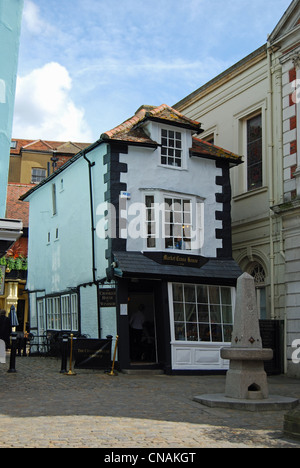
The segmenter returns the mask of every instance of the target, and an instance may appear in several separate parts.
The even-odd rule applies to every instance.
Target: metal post
[[[68,375],[71,376],[76,375],[76,373],[72,371],[72,367],[73,351],[73,340],[74,336],[72,333],[70,336],[70,354],[69,371],[64,375]]]
[[[15,373],[17,372],[15,368],[16,367],[15,362],[16,364],[16,349],[17,333],[13,332],[12,334],[11,332],[11,346],[10,363],[10,367],[8,371],[8,373]]]
[[[118,344],[119,337],[117,334],[116,339],[115,348],[114,353],[112,367],[111,371],[106,375],[112,376],[116,376],[118,374],[114,371],[116,356]]]
[[[62,340],[62,356],[61,369],[60,373],[64,374],[67,373],[67,362],[68,344],[68,335],[64,334]]]

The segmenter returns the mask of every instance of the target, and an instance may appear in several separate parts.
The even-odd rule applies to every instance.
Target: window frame
[[[158,167],[175,171],[184,171],[188,170],[189,149],[192,145],[192,139],[191,135],[189,131],[177,125],[172,125],[164,124],[162,125],[157,125],[152,131],[153,138],[156,138],[156,141],[159,142],[159,147],[157,151],[157,163]],[[162,147],[161,143],[162,135],[162,130],[173,131],[176,133],[181,133],[182,150],[181,157],[182,163],[180,168],[174,165],[162,164],[162,153],[161,149]]]
[[[144,251],[160,251],[172,253],[179,253],[196,254],[200,255],[203,246],[204,238],[204,199],[194,195],[177,193],[158,190],[144,190],[143,197],[145,209],[144,217],[145,221],[145,230]],[[191,244],[191,249],[186,249],[166,248],[166,235],[165,228],[166,222],[165,199],[169,199],[180,200],[184,202],[190,202],[190,226],[191,236],[190,240]],[[150,222],[148,215],[147,201],[146,200],[147,197],[153,197],[154,201],[154,205],[152,209],[155,219],[151,220],[151,224],[155,227],[155,231],[148,232],[148,226]],[[153,246],[149,246],[148,242],[149,238],[154,239]]]
[[[262,109],[260,109],[251,115],[247,116],[244,120],[244,143],[246,159],[245,172],[246,172],[245,177],[245,187],[247,192],[252,192],[261,189],[264,185],[264,135],[263,128],[264,130],[263,119],[263,114]],[[249,142],[249,123],[255,119],[260,116],[261,122],[261,137],[256,140],[256,141],[261,140],[261,159],[259,163],[249,165],[250,156],[249,153],[249,146],[254,143],[255,143],[255,140]],[[261,181],[260,185],[252,188],[251,189],[249,177],[250,173],[250,169],[254,166],[260,164],[261,166]]]
[[[161,165],[178,169],[183,169],[183,133],[175,128],[170,129],[166,127],[160,129],[160,140],[161,144],[160,161]],[[170,164],[170,160],[174,160],[172,164]],[[167,160],[164,163],[163,160]],[[170,153],[173,152],[173,154]]]
[[[169,283],[169,301],[170,315],[171,337],[172,342],[178,344],[184,344],[188,345],[195,344],[206,344],[210,345],[223,344],[229,344],[232,340],[232,334],[234,322],[235,303],[236,293],[235,288],[222,285],[209,285],[185,283]],[[188,321],[186,313],[187,306],[196,306],[195,310],[197,321]],[[175,320],[175,304],[183,304],[184,320]],[[189,287],[194,287],[195,293],[195,302],[185,300],[185,288]],[[192,325],[196,325],[197,331],[197,339],[193,340],[188,340],[188,329],[187,324]],[[219,288],[219,304],[214,304],[210,297],[210,288]],[[183,302],[175,301],[174,294],[174,286],[181,286],[183,294]],[[198,288],[206,288],[207,294],[208,302],[198,302]],[[185,335],[185,339],[177,339],[176,334],[176,324],[184,324]],[[221,298],[222,296],[221,289],[226,289],[230,290],[231,304],[223,303]],[[207,311],[209,322],[199,321],[200,313],[204,314],[204,308],[202,310],[198,306],[205,306],[209,306]],[[200,339],[200,326],[205,326],[209,331],[209,340]],[[223,341],[214,340],[212,336],[217,336],[217,332],[212,327],[213,325],[221,327],[222,339]],[[216,322],[212,322],[212,312],[217,315],[217,306],[220,307],[220,323]],[[224,320],[225,310],[226,307],[231,307],[231,322]],[[227,332],[230,333],[230,340],[225,341],[225,327],[228,327]],[[180,314],[180,306],[176,313]],[[190,313],[194,313],[192,312],[193,307],[190,307]],[[194,327],[189,327],[191,331]]]
[[[32,167],[31,170],[31,183],[33,184],[37,184],[37,185],[45,179],[46,179],[47,175],[47,170],[43,168],[39,167]],[[34,174],[34,171],[38,171],[43,172],[44,175],[41,174],[41,175]]]
[[[78,293],[63,293],[55,295],[47,296],[44,298],[39,298],[38,301],[45,300],[45,307],[46,325],[47,331],[79,331],[79,320],[78,297]]]
[[[191,247],[187,249],[183,248],[176,248],[176,238],[181,237],[182,246],[184,246],[186,241],[185,239],[189,239],[190,245],[191,243],[192,236],[184,235],[185,226],[184,217],[190,214],[190,221],[188,227],[192,232],[193,227],[192,204],[192,199],[185,197],[168,196],[164,196],[163,230],[162,230],[164,246],[164,250],[169,251],[169,250],[178,251],[186,251],[190,252],[192,249]],[[166,227],[168,225],[173,228],[173,235],[167,236]],[[166,208],[167,205],[166,200],[172,200],[171,209],[168,211]],[[184,211],[184,204],[189,203],[191,209],[187,212]],[[167,247],[167,239],[173,239],[172,247]],[[176,210],[178,203],[180,200],[181,210]],[[166,220],[167,213],[170,213],[170,220]],[[181,217],[182,222],[178,222],[178,216],[180,213]],[[179,228],[176,235],[176,227],[181,228],[179,234]],[[169,233],[171,235],[171,228]],[[177,222],[176,219],[176,214],[177,216]]]

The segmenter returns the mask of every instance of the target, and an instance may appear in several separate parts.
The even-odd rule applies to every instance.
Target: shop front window
[[[173,302],[174,335],[175,341],[200,342],[231,342],[233,326],[233,293],[234,289],[229,287],[199,285],[183,284],[172,284]]]

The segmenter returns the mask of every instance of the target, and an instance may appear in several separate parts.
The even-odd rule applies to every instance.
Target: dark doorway
[[[157,343],[156,334],[155,309],[154,292],[130,292],[129,297],[129,329],[130,351],[130,357],[131,365],[152,365],[157,363]]]
[[[16,327],[16,331],[21,332],[25,331],[24,330],[24,323],[25,305],[25,300],[20,300],[19,298],[17,306],[17,316],[19,324],[17,328]]]

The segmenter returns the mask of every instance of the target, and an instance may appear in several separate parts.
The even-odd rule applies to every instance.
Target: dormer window
[[[169,166],[177,167],[182,168],[182,136],[181,132],[177,132],[172,130],[161,129],[161,164]]]

